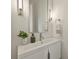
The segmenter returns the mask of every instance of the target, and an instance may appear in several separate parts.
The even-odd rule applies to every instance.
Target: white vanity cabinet
[[[25,47],[19,47],[18,52],[18,59],[61,59],[61,41],[59,40],[47,40],[49,41],[44,41],[43,44],[39,44],[39,42],[37,46],[36,43],[34,46],[34,44],[23,46]]]
[[[59,42],[49,45],[48,51],[50,54],[50,59],[61,59],[61,44],[62,43]]]

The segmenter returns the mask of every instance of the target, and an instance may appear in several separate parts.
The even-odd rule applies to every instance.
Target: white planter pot
[[[23,45],[27,44],[27,38],[23,39],[22,38],[22,43]]]

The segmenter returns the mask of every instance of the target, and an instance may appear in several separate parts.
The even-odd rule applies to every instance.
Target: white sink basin
[[[43,44],[51,44],[52,42],[55,43],[61,40],[62,39],[52,38],[47,38],[49,39],[45,39],[41,42],[43,42]]]

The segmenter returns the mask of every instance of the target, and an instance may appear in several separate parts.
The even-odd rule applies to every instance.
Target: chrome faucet
[[[40,39],[41,43],[43,43],[42,40],[43,39],[45,38],[42,36],[42,33],[40,33]]]

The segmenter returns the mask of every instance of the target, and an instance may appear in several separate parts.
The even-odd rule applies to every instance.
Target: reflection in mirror
[[[30,21],[29,26],[29,31],[34,33],[37,32],[43,32],[47,31],[47,24],[48,20],[47,22],[48,18],[48,11],[47,13],[48,7],[47,0],[29,0],[29,23]]]

